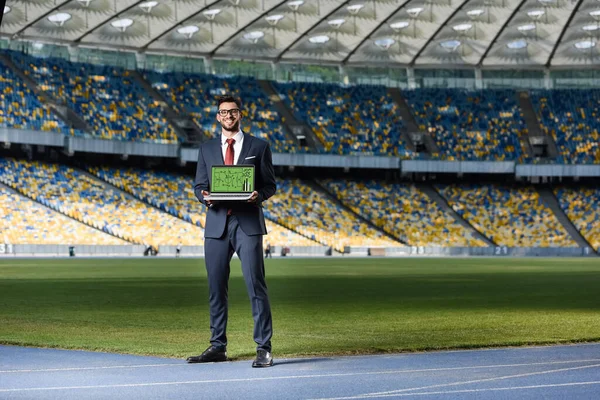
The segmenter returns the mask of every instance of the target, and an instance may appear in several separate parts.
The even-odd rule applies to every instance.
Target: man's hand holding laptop
[[[210,200],[206,200],[206,197],[210,195],[210,194],[208,191],[204,190],[203,189],[201,193],[204,199],[204,200],[208,207],[212,207],[213,206],[213,202]]]
[[[247,201],[247,202],[252,203],[256,203],[256,202],[258,198],[258,193],[257,191],[253,191],[250,198]]]

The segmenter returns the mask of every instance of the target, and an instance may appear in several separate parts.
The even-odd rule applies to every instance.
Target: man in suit
[[[262,256],[263,246],[263,237],[267,232],[261,203],[274,195],[276,190],[276,184],[272,162],[272,155],[269,144],[263,140],[242,132],[240,124],[242,116],[240,99],[228,96],[218,98],[218,109],[216,117],[222,128],[219,137],[204,143],[200,147],[194,188],[196,197],[208,207],[205,228],[205,260],[209,289],[211,344],[201,355],[189,357],[187,361],[191,363],[227,361],[226,348],[227,344],[226,329],[228,313],[228,282],[230,270],[230,261],[235,251],[241,260],[243,275],[251,302],[254,325],[254,339],[257,345],[257,355],[252,367],[270,367],[273,363],[271,352],[272,318],[265,279],[264,260]],[[242,202],[218,202],[204,199],[210,195],[211,181],[211,166],[224,164],[229,165],[253,164],[255,168],[255,190],[248,201]]]

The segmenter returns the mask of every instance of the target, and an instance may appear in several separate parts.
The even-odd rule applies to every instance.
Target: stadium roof
[[[25,40],[70,44],[87,47],[133,50],[139,52],[253,60],[306,62],[357,65],[405,65],[431,67],[483,66],[493,68],[516,66],[528,68],[549,66],[556,67],[590,66],[599,64],[600,18],[600,0],[276,0],[7,0],[0,31],[1,36]]]

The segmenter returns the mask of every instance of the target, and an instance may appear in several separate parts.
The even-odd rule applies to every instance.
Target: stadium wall
[[[401,160],[396,157],[390,157],[366,155],[349,155],[345,156],[318,154],[276,154],[272,157],[275,166],[329,168],[395,170],[405,174],[416,173],[497,174],[511,174],[516,178],[529,177],[600,177],[600,165],[518,164],[513,161],[451,161],[429,160]],[[0,141],[6,147],[13,144],[48,146],[62,148],[66,154],[72,155],[77,152],[120,155],[124,157],[135,156],[168,158],[178,160],[181,165],[197,162],[198,149],[184,148],[179,145],[96,139],[66,136],[56,133],[6,128],[0,128]]]
[[[0,246],[0,256],[40,256],[44,257],[59,256],[68,256],[70,252],[70,247],[74,247],[74,254],[77,256],[132,256],[143,255],[146,246],[141,245],[81,245],[71,246],[67,244],[63,245],[22,244],[17,244],[13,245],[8,245]]]
[[[408,247],[349,247],[344,254],[337,253],[327,246],[292,246],[284,248],[280,246],[274,246],[272,252],[273,257],[289,256],[295,257],[349,256],[354,257],[382,256],[391,257],[421,256],[425,257],[480,256],[496,257],[500,256],[515,257],[565,257],[598,256],[590,247],[579,248],[522,248],[500,247]],[[12,245],[0,244],[0,257],[66,257],[70,255],[70,247],[73,247],[73,256],[94,257],[108,257],[112,256],[123,257],[136,257],[144,255],[146,247],[142,245],[113,245],[109,246],[99,245]],[[182,246],[181,256],[188,257],[204,257],[204,246]],[[158,257],[174,257],[176,253],[176,246],[159,246]]]
[[[538,247],[534,248],[514,247],[497,246],[491,247],[421,247],[411,246],[413,247],[395,248],[390,248],[386,249],[386,256],[485,256],[500,256],[533,257],[551,257],[562,256],[566,257],[595,256],[597,255],[593,249],[589,247],[553,248],[546,248]]]

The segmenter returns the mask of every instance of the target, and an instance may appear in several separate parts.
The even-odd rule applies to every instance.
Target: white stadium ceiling
[[[342,64],[347,65],[403,65],[444,68],[482,66],[487,68],[522,67],[559,67],[600,65],[600,0],[590,0],[142,0],[7,0],[0,30],[0,36],[13,39],[68,44],[79,46],[129,50],[138,52],[252,60]]]

